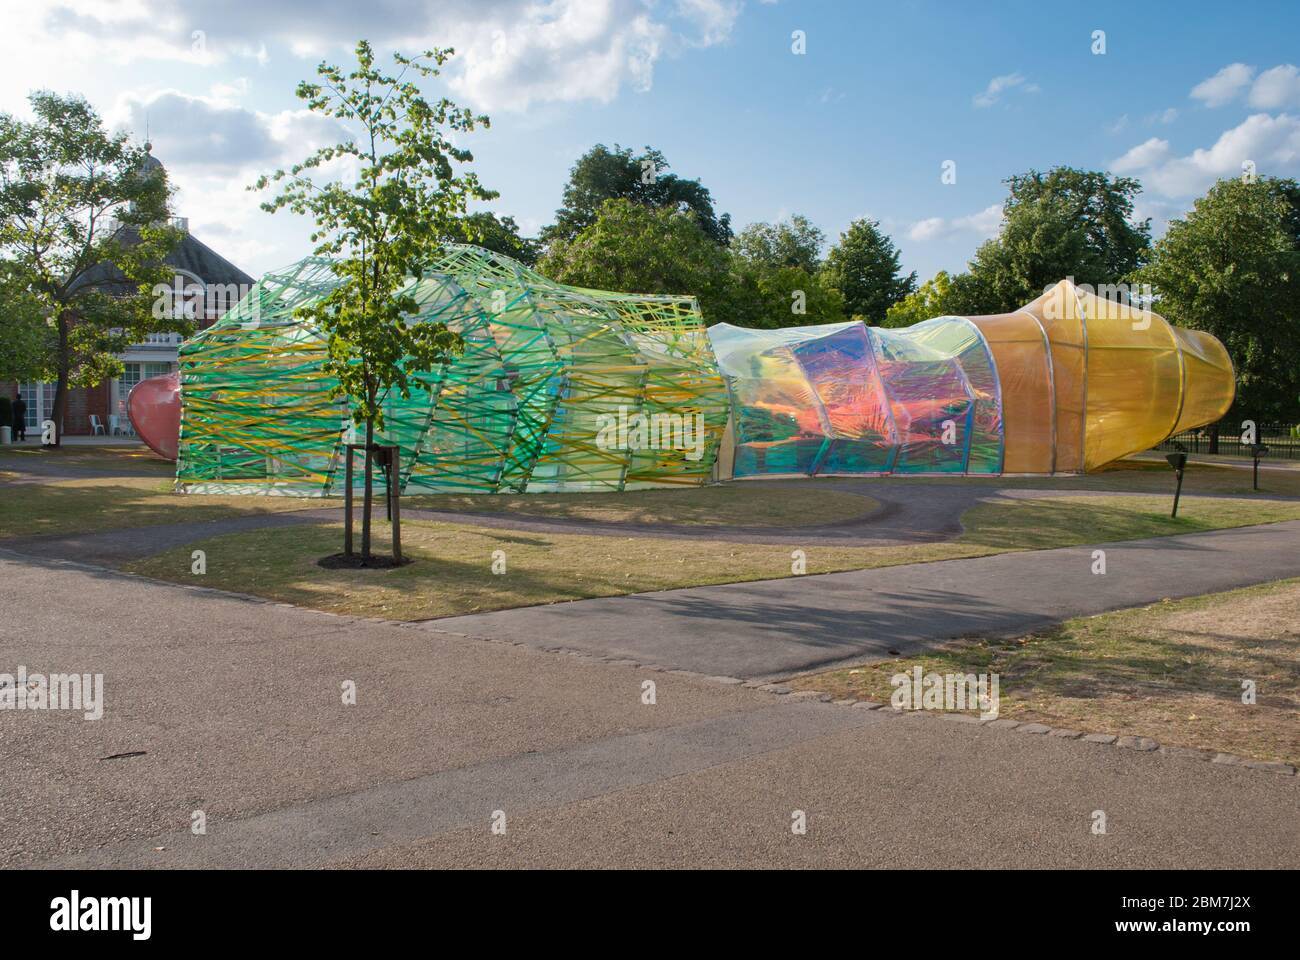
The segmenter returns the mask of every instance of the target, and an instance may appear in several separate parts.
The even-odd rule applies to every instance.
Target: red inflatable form
[[[178,455],[181,412],[180,382],[178,372],[142,380],[133,387],[127,398],[127,413],[136,433],[157,454],[167,460],[175,461]]]

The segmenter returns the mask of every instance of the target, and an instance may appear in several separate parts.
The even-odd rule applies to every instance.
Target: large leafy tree
[[[510,216],[499,217],[493,212],[476,212],[465,217],[463,233],[469,236],[470,242],[497,253],[503,254],[529,266],[535,264],[540,254],[537,242],[533,239],[521,236],[517,222]],[[462,239],[461,235],[452,239]]]
[[[795,215],[781,222],[749,224],[731,243],[732,311],[738,322],[749,327],[774,328],[843,321],[844,317],[844,297],[825,282],[822,271],[822,250],[825,244],[825,234],[806,217]]]
[[[693,213],[666,208],[653,208],[622,198],[604,202],[594,222],[571,240],[555,240],[537,267],[542,273],[558,281],[574,285],[635,293],[695,295],[699,300],[707,322],[734,320],[728,253],[702,230]]]
[[[663,153],[648,146],[640,156],[616,144],[612,150],[599,143],[581,157],[572,168],[563,195],[563,206],[557,210],[555,222],[542,231],[541,240],[548,245],[560,241],[571,240],[595,222],[607,200],[622,199],[648,207],[692,212],[700,229],[717,244],[726,245],[732,237],[729,214],[717,215],[710,192],[697,180],[688,180],[667,172],[669,165]]]
[[[799,265],[767,266],[735,258],[733,262],[731,309],[736,322],[744,326],[768,329],[841,322],[845,319],[845,302],[839,291],[825,283],[821,272],[811,272]]]
[[[120,352],[154,332],[185,332],[189,321],[169,310],[159,310],[156,286],[165,289],[173,274],[162,261],[180,239],[180,233],[168,226],[168,187],[163,169],[125,135],[107,133],[99,116],[83,98],[40,91],[29,96],[33,117],[29,121],[0,113],[0,256],[5,260],[0,286],[5,295],[4,335],[12,340],[11,372],[56,382],[53,444],[60,442],[70,386],[93,386],[121,372]]]
[[[828,254],[824,268],[828,284],[842,293],[847,313],[871,324],[882,324],[889,308],[916,290],[916,273],[902,275],[899,252],[890,238],[880,230],[878,221],[859,219],[852,223]]]
[[[1201,197],[1184,219],[1173,221],[1164,237],[1156,243],[1150,263],[1136,273],[1136,280],[1153,286],[1158,311],[1173,323],[1209,332],[1223,342],[1236,366],[1238,393],[1233,415],[1258,420],[1300,421],[1300,184],[1291,179],[1261,178],[1251,183],[1238,179],[1222,180]]]
[[[436,48],[414,57],[393,54],[394,68],[378,66],[370,44],[361,40],[355,50],[356,66],[348,71],[324,62],[317,67],[318,82],[300,82],[296,94],[313,111],[347,128],[352,138],[317,150],[299,164],[260,179],[253,189],[279,185],[280,193],[262,206],[271,213],[285,208],[315,219],[315,253],[329,258],[340,284],[327,296],[300,311],[328,337],[328,354],[322,372],[338,380],[335,396],[349,398],[353,422],[365,432],[365,452],[362,563],[370,560],[372,502],[371,455],[376,431],[384,430],[383,403],[394,393],[409,399],[413,390],[429,389],[429,378],[422,377],[462,348],[461,338],[441,323],[409,322],[418,305],[405,288],[426,273],[446,237],[475,238],[465,219],[469,202],[495,198],[465,166],[473,155],[452,141],[489,121],[444,99],[431,102],[424,97],[416,79],[436,76],[454,51]],[[335,163],[344,170],[336,177],[327,176]]]
[[[825,234],[805,216],[795,215],[788,220],[773,224],[760,222],[751,224],[734,237],[731,243],[733,252],[749,263],[757,266],[771,268],[798,267],[812,274],[821,266],[821,253],[825,243]]]
[[[1012,310],[1041,295],[1047,287],[1069,276],[1077,283],[1097,286],[1120,283],[1146,260],[1150,246],[1150,219],[1134,220],[1133,204],[1142,187],[1135,179],[1059,166],[1044,173],[1033,171],[1008,179],[1009,194],[1003,206],[1004,225],[999,236],[982,244],[968,267],[973,279],[962,284],[975,299],[975,312],[994,313]]]

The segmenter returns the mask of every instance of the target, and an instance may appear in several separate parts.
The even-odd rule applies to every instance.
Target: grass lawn
[[[119,467],[130,473],[146,472],[163,476],[174,476],[176,467],[173,462],[163,460],[142,444],[125,444],[118,446],[81,445],[71,444],[57,448],[48,448],[37,446],[18,446],[0,447],[0,466],[22,471],[25,465],[41,462],[73,467],[109,470]]]
[[[458,523],[403,522],[403,546],[418,562],[392,571],[326,571],[314,561],[341,549],[341,526],[326,524],[235,534],[204,541],[136,562],[129,569],[152,577],[245,592],[330,611],[396,619],[421,619],[583,598],[791,576],[791,546],[729,543],[706,539],[670,539],[606,537],[575,534],[510,532]],[[1273,501],[1201,500],[1189,515],[1169,522],[1161,498],[1138,497],[1106,498],[1084,497],[1058,501],[1002,501],[968,510],[966,533],[952,542],[888,547],[841,547],[810,544],[805,549],[808,574],[961,558],[1003,552],[1300,518],[1300,502]],[[190,552],[196,545],[208,553],[205,576],[190,574]],[[506,553],[507,574],[493,575],[490,567],[494,551]],[[387,526],[379,523],[376,534],[386,546]]]
[[[1176,478],[1169,465],[1163,461],[1128,459],[1116,462],[1094,473],[1051,477],[917,477],[909,482],[994,486],[1024,489],[1089,490],[1164,494],[1172,501]],[[1261,491],[1252,490],[1252,471],[1245,469],[1202,463],[1190,463],[1186,468],[1183,489],[1184,495],[1207,494],[1223,494],[1265,498],[1271,496],[1300,496],[1300,470],[1261,470],[1260,479]],[[901,478],[886,477],[873,479],[866,482],[887,484]]]
[[[146,477],[111,477],[0,485],[6,508],[0,511],[0,543],[4,538],[48,534],[70,534],[172,523],[191,522],[281,511],[320,508],[322,501],[297,498],[232,496],[186,497],[171,493],[171,480]]]
[[[869,497],[812,484],[796,487],[762,481],[706,487],[633,491],[620,494],[563,493],[483,496],[469,495],[414,496],[402,498],[405,507],[462,513],[486,513],[544,519],[561,518],[595,522],[708,527],[715,526],[779,527],[824,524],[859,519],[877,510],[880,504]]]
[[[1002,716],[1090,732],[1149,735],[1166,744],[1232,753],[1257,759],[1300,763],[1300,579],[1071,620],[1056,629],[1010,641],[977,640],[956,642],[931,654],[802,677],[790,682],[794,687],[889,703],[892,676],[920,665],[925,673],[998,673]],[[1242,704],[1242,680],[1254,680],[1257,703]]]
[[[326,524],[227,535],[131,563],[128,569],[151,577],[248,593],[333,612],[401,619],[421,619],[579,599],[702,585],[791,576],[792,546],[730,543],[700,539],[657,539],[507,531],[459,524],[402,521],[403,549],[417,562],[394,570],[324,570],[315,561],[342,548],[342,525]],[[988,549],[953,542],[890,548],[807,548],[808,574],[986,554]],[[190,552],[195,546],[207,552],[207,574],[199,577],[190,573]],[[502,576],[490,572],[495,551],[504,551],[508,571]],[[377,551],[388,550],[388,524],[376,523]]]
[[[1300,501],[1198,497],[1182,499],[1177,518],[1170,518],[1171,497],[1126,495],[1106,496],[1066,496],[1027,500],[1006,499],[977,505],[966,512],[962,519],[965,529],[960,542],[1003,550],[1040,549],[1101,542],[1136,539],[1287,520],[1300,519]]]

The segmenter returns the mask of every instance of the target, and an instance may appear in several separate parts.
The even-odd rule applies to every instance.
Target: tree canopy
[[[916,274],[902,275],[899,252],[890,238],[880,230],[878,221],[860,219],[852,222],[828,254],[824,268],[827,283],[842,294],[845,313],[877,326],[883,322],[890,307],[916,290]]]
[[[1300,421],[1300,185],[1293,179],[1261,178],[1252,183],[1237,179],[1221,180],[1202,197],[1184,219],[1172,221],[1165,236],[1155,244],[1151,261],[1134,275],[1138,282],[1152,284],[1157,311],[1172,322],[1211,333],[1224,343],[1236,368],[1239,389],[1232,415],[1264,422],[1280,419],[1290,422]]]
[[[770,268],[799,267],[811,274],[821,267],[822,248],[825,244],[825,234],[805,216],[795,215],[789,219],[774,224],[761,222],[750,224],[730,241],[733,252],[747,262],[762,267]]]
[[[717,244],[726,245],[732,237],[729,214],[716,215],[710,191],[697,180],[688,180],[667,172],[669,165],[662,152],[647,146],[639,156],[617,144],[611,149],[598,143],[579,159],[573,167],[563,193],[563,206],[556,211],[555,222],[542,231],[541,240],[545,244],[572,239],[595,222],[606,200],[621,199],[655,209],[690,210],[695,216],[700,229]]]
[[[535,264],[540,254],[537,241],[521,236],[518,225],[512,216],[498,217],[494,212],[476,212],[464,217],[464,229],[449,239],[460,241],[468,237],[469,242],[494,252],[502,254],[530,266]]]
[[[1142,186],[1135,179],[1059,166],[1044,173],[1033,171],[1007,179],[1009,194],[1003,206],[1003,225],[1000,235],[980,245],[969,265],[970,280],[953,281],[968,300],[969,313],[997,313],[1012,310],[1041,295],[1048,286],[1070,276],[1079,284],[1102,285],[1119,283],[1145,262],[1150,246],[1150,220],[1133,220],[1133,203]]]
[[[188,330],[185,317],[169,309],[160,309],[157,288],[167,289],[174,273],[163,263],[182,235],[167,225],[169,190],[164,172],[145,147],[133,145],[126,134],[109,134],[95,110],[83,98],[38,91],[29,97],[34,117],[29,121],[0,113],[0,255],[4,260],[2,283],[11,310],[4,311],[4,335],[12,340],[11,371],[56,382],[53,443],[60,442],[69,386],[92,386],[122,372],[117,354],[154,332]],[[48,325],[45,337],[35,328],[38,321]]]
[[[592,224],[570,240],[555,239],[537,266],[542,273],[562,283],[625,292],[656,294],[687,294],[697,296],[707,322],[733,319],[727,251],[712,240],[701,228],[694,214],[665,207],[654,208],[625,199],[605,200]]]

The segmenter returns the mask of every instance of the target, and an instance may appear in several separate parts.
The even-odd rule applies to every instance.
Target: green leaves
[[[689,210],[695,215],[697,226],[716,244],[724,246],[731,240],[730,218],[725,213],[720,217],[716,214],[710,192],[697,180],[686,180],[668,172],[669,164],[661,152],[647,146],[642,154],[634,156],[632,150],[617,145],[611,150],[603,144],[597,144],[575,163],[563,195],[563,205],[556,213],[556,222],[542,231],[542,241],[549,245],[561,241],[570,241],[596,222],[607,200],[625,200],[645,207],[679,212]]]
[[[916,273],[902,277],[899,252],[890,238],[880,230],[878,221],[860,219],[853,222],[828,255],[824,270],[828,284],[842,293],[847,313],[865,320],[868,324],[879,325],[884,321],[889,308],[916,290]]]
[[[470,151],[453,143],[453,138],[489,124],[488,118],[460,108],[447,99],[425,100],[416,79],[435,77],[454,51],[434,48],[414,57],[392,54],[393,72],[379,64],[368,41],[357,43],[355,68],[348,70],[323,62],[317,69],[317,82],[300,82],[296,94],[312,112],[334,120],[348,136],[340,142],[317,150],[295,166],[260,178],[250,189],[279,185],[279,193],[262,206],[272,213],[284,208],[313,219],[315,254],[331,258],[342,284],[327,297],[300,312],[327,333],[330,355],[323,372],[338,379],[338,394],[350,398],[353,421],[383,430],[382,403],[392,390],[407,398],[412,389],[426,389],[426,374],[463,348],[459,337],[440,324],[409,323],[418,306],[408,293],[449,237],[466,238],[469,203],[495,198],[465,166],[474,160]]]
[[[0,338],[31,346],[32,354],[8,348],[6,364],[17,379],[17,373],[90,386],[121,371],[113,354],[151,333],[189,328],[183,317],[155,316],[153,287],[171,282],[172,272],[163,261],[181,238],[180,232],[166,226],[169,192],[164,171],[144,148],[132,145],[125,134],[108,134],[94,110],[81,98],[38,91],[29,98],[34,116],[29,122],[0,114],[0,253],[4,257],[2,288],[8,309],[0,310]],[[44,336],[34,326],[39,322],[47,327]]]
[[[1293,268],[1300,253],[1300,186],[1294,180],[1261,178],[1251,184],[1235,178],[1218,181],[1183,220],[1173,220],[1165,236],[1155,245],[1151,262],[1135,274],[1137,282],[1151,284],[1158,299],[1158,310],[1173,323],[1209,332],[1225,344],[1237,370],[1239,390],[1233,413],[1261,421],[1276,420],[1293,421],[1300,417],[1300,274]]]

